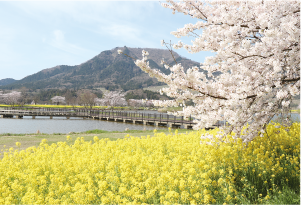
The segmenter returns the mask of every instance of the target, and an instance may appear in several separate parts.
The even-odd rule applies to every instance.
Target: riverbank
[[[91,130],[83,132],[79,132],[77,133],[73,132],[66,134],[61,133],[51,134],[36,133],[28,134],[9,134],[11,133],[0,134],[0,149],[9,149],[11,146],[15,149],[19,149],[24,150],[29,147],[35,146],[39,146],[42,139],[47,139],[50,144],[59,142],[66,141],[67,136],[70,136],[70,142],[74,142],[78,137],[83,137],[87,141],[93,141],[93,137],[96,136],[100,139],[108,138],[112,141],[122,138],[129,134],[135,137],[148,136],[146,135],[154,136],[154,130],[139,130],[117,131],[111,131],[99,130]],[[166,129],[160,129],[156,132],[168,134],[170,130]],[[189,132],[192,130],[183,129],[179,129],[177,133],[184,133]],[[22,146],[18,147],[16,146],[16,142],[20,142]]]

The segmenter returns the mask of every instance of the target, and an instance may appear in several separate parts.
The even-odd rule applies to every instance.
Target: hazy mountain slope
[[[8,85],[13,83],[17,81],[16,80],[11,78],[8,78],[0,80],[0,86],[4,85]]]

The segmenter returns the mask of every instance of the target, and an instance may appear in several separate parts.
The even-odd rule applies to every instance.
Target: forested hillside
[[[16,80],[11,78],[8,78],[0,80],[0,86],[5,85],[11,84],[15,82],[16,82]]]

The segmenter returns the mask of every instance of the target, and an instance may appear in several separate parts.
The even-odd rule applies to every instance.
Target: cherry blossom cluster
[[[153,100],[141,99],[129,99],[128,101],[128,105],[134,107],[153,107],[154,105],[152,101]]]
[[[9,93],[3,93],[3,91],[0,91],[0,100],[3,102],[7,104],[14,105],[18,103],[18,102],[21,98],[21,92],[15,91],[13,91]]]
[[[219,121],[226,120],[229,124],[225,129],[225,133],[235,132],[234,138],[241,138],[246,142],[250,142],[259,132],[263,132],[266,125],[275,114],[288,114],[289,106],[293,96],[300,94],[300,1],[193,1],[185,0],[180,2],[168,0],[162,6],[171,9],[173,13],[178,12],[198,19],[197,23],[187,25],[171,33],[176,37],[189,36],[193,38],[191,46],[180,41],[172,46],[176,49],[184,48],[190,53],[196,53],[202,51],[213,51],[215,55],[207,58],[201,67],[206,73],[200,71],[198,67],[188,68],[186,72],[180,63],[170,67],[166,66],[171,72],[168,76],[158,70],[150,68],[147,58],[147,51],[142,51],[142,60],[135,60],[136,65],[152,77],[156,77],[160,81],[170,86],[160,91],[176,99],[171,102],[161,102],[156,104],[161,106],[182,105],[184,110],[175,114],[185,116],[193,116],[196,122],[195,129],[208,127]],[[184,101],[192,100],[195,106],[186,106]],[[247,124],[249,128],[243,129]]]
[[[103,106],[127,106],[127,102],[125,98],[125,93],[124,93],[120,91],[113,91],[105,93],[102,99],[96,98],[94,100],[95,104]]]
[[[61,104],[67,103],[65,101],[65,97],[59,96],[55,96],[51,98],[51,101],[56,104],[62,103]]]

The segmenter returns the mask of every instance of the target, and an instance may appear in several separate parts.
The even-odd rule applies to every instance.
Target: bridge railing
[[[185,120],[183,116],[177,116],[165,114],[159,113],[161,114],[153,113],[133,112],[120,111],[100,110],[91,110],[91,113],[90,111],[91,116],[99,117],[116,118],[125,119],[129,119],[138,121],[141,120],[141,121],[145,120],[149,121],[166,122],[171,122],[175,123],[188,124],[188,123],[195,124],[193,123],[193,119],[194,118],[190,117],[186,119]]]
[[[129,119],[139,121],[143,121],[143,120],[166,123],[173,122],[171,123],[189,124],[193,124],[193,118],[189,117],[190,118],[186,119],[182,116],[177,116],[160,113],[148,113],[138,112],[116,111],[110,110],[88,109],[83,109],[75,108],[77,109],[55,108],[47,108],[25,107],[7,107],[3,109],[8,113],[15,114],[20,114],[48,116],[53,116],[60,115],[58,116],[91,117],[101,117],[114,118]]]

